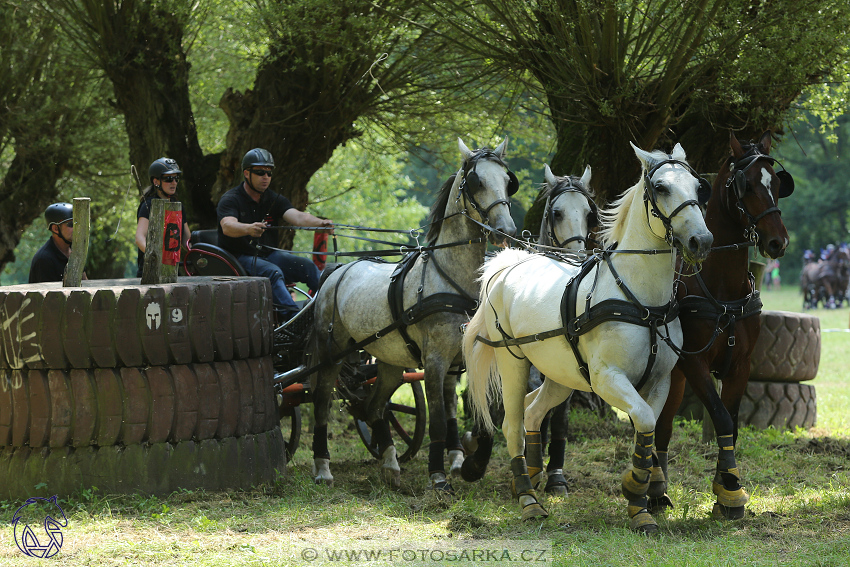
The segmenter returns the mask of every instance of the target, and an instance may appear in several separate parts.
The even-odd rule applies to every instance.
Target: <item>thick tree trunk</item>
[[[215,208],[210,191],[215,178],[218,156],[205,156],[199,144],[189,96],[189,66],[183,47],[183,26],[167,14],[153,14],[140,10],[141,22],[127,27],[120,26],[117,16],[114,25],[117,32],[105,39],[121,43],[114,47],[116,52],[123,52],[125,57],[104,69],[114,88],[116,106],[123,114],[129,142],[130,162],[136,166],[144,186],[148,184],[148,167],[156,158],[169,157],[177,161],[183,172],[179,194],[189,225],[206,227],[215,224]],[[118,49],[128,44],[136,47],[132,50]]]
[[[270,151],[275,161],[275,171],[270,189],[287,197],[297,209],[304,210],[310,201],[306,187],[313,174],[328,161],[337,147],[361,134],[352,124],[373,95],[354,88],[348,91],[328,88],[322,76],[313,74],[305,69],[293,69],[292,54],[273,51],[258,72],[254,88],[243,93],[228,89],[219,103],[230,120],[226,151],[221,160],[213,195],[216,202],[223,193],[242,180],[241,159],[248,150],[259,146]],[[290,247],[293,236],[292,231],[282,231],[281,246]]]
[[[59,143],[55,145],[41,145],[39,151],[22,152],[15,155],[5,177],[0,184],[0,217],[3,221],[0,225],[0,271],[6,263],[15,260],[14,252],[26,227],[43,215],[44,210],[55,200],[58,191],[57,184],[68,164],[69,155],[64,144]],[[34,140],[27,142],[27,133],[19,132],[16,138],[16,147],[22,148],[33,147],[26,144],[35,144]],[[29,138],[39,137],[40,131],[29,132]],[[45,223],[45,239],[47,239],[47,231]]]

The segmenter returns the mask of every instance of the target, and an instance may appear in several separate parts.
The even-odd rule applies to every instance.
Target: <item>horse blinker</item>
[[[705,207],[711,195],[711,185],[705,178],[699,177],[699,186],[697,194],[698,201],[701,206]]]
[[[792,175],[783,169],[782,171],[776,172],[776,174],[780,181],[780,185],[778,195],[779,198],[784,198],[789,196],[793,193],[795,186]]]

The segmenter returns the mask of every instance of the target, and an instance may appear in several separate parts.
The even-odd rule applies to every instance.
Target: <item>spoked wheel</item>
[[[279,407],[280,426],[285,444],[285,451],[287,463],[291,461],[299,445],[302,427],[302,419],[300,407]]]
[[[420,380],[405,382],[394,392],[386,406],[385,415],[389,421],[390,429],[398,454],[397,459],[399,463],[407,462],[417,453],[421,446],[424,438],[427,422],[426,406],[424,392]],[[363,421],[354,417],[354,422],[359,435],[370,454],[377,459],[380,455],[377,444],[373,442],[371,427]]]

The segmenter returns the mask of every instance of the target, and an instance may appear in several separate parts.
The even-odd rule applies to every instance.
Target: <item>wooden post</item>
[[[63,287],[80,287],[88,254],[90,230],[90,197],[73,198],[73,231],[71,252],[63,279]]]
[[[166,217],[168,213],[179,213],[183,210],[180,202],[172,202],[161,199],[152,199],[151,207],[141,283],[147,285],[152,284],[173,283],[177,282],[177,277],[179,262],[172,265],[168,260],[169,250],[165,249],[173,244],[175,239],[165,232],[174,230],[173,222],[166,223]],[[176,227],[178,233],[183,227],[182,216]],[[181,237],[177,237],[176,242],[178,256]]]

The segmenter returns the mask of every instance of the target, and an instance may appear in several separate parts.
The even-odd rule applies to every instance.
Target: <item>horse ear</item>
[[[544,164],[544,176],[547,184],[551,187],[555,187],[558,182],[556,177],[551,170],[550,166],[548,164]]]
[[[506,136],[501,144],[500,144],[495,148],[494,152],[500,159],[504,159],[506,152],[508,141],[508,137]]]
[[[585,170],[581,178],[580,177],[580,182],[585,189],[590,191],[591,170],[591,166],[587,165]]]
[[[461,153],[464,161],[468,160],[472,157],[473,153],[464,143],[461,138],[458,138],[458,146]]]
[[[637,147],[634,143],[630,142],[630,146],[631,145],[637,157],[641,162],[646,170],[650,169],[650,164],[654,161],[650,153],[643,150]]]
[[[765,153],[769,154],[771,148],[772,140],[772,133],[769,129],[762,134],[759,141],[759,144],[763,149]]]
[[[734,132],[730,131],[730,147],[732,151],[733,157],[736,160],[740,159],[744,154],[743,148],[735,135]]]
[[[685,151],[680,143],[676,143],[671,154],[672,159],[682,161],[686,161],[686,156]]]

